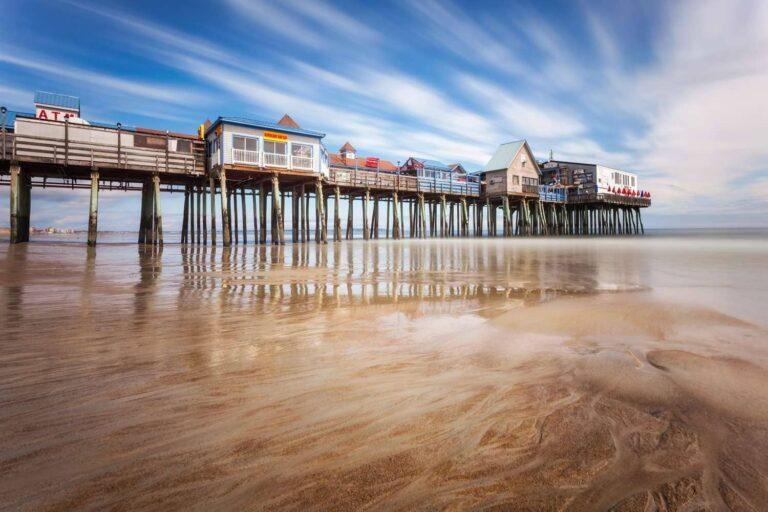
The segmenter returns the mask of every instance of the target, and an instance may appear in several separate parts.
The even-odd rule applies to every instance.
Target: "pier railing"
[[[454,181],[434,180],[430,178],[421,178],[413,176],[408,176],[387,172],[363,171],[352,169],[343,169],[331,168],[329,172],[329,181],[331,185],[339,185],[353,187],[392,190],[408,192],[460,195],[475,197],[480,196],[480,188],[479,183]]]
[[[0,152],[3,160],[42,163],[67,166],[81,166],[93,168],[108,168],[178,174],[205,174],[204,155],[195,153],[180,153],[175,151],[130,147],[92,142],[86,142],[10,133],[0,134]]]
[[[641,197],[636,197],[624,195],[608,193],[583,193],[581,194],[569,194],[568,201],[569,204],[578,204],[605,203],[619,205],[643,207],[647,207],[651,205],[651,198]]]

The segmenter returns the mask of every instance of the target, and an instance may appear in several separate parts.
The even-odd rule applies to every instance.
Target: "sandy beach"
[[[149,253],[131,244],[105,244],[92,251],[81,245],[42,240],[19,246],[0,245],[0,333],[0,508],[4,510],[465,510],[758,511],[768,509],[768,324],[764,312],[768,289],[768,242],[762,234],[727,237],[706,235],[623,239],[555,239],[350,242],[326,245],[185,249],[175,244]]]

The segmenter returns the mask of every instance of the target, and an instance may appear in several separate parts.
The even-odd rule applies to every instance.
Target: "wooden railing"
[[[205,174],[204,156],[200,148],[196,153],[182,153],[173,151],[121,146],[17,134],[7,133],[0,137],[0,152],[2,159],[29,162],[48,163],[67,166],[84,166],[92,168],[107,168],[179,174]]]
[[[630,206],[647,207],[651,205],[651,198],[637,197],[616,194],[606,193],[585,193],[581,194],[569,194],[567,203],[572,204],[580,204],[601,202],[606,203]]]
[[[469,182],[447,182],[443,180],[434,180],[427,178],[418,178],[414,176],[407,176],[386,172],[382,172],[339,169],[330,168],[328,180],[330,184],[355,187],[415,192],[462,195],[476,197],[480,195],[479,183]]]

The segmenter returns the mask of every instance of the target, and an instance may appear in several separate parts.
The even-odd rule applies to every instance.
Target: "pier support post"
[[[150,243],[150,229],[152,222],[152,205],[151,196],[149,193],[149,182],[145,179],[142,183],[140,222],[138,238],[138,243],[143,244]]]
[[[268,193],[266,184],[262,184],[260,187],[260,220],[260,230],[259,237],[260,235],[259,243],[266,244],[267,240],[267,197]]]
[[[427,234],[426,215],[425,200],[424,193],[418,195],[419,209],[419,223],[420,238],[426,238]]]
[[[393,195],[393,239],[399,240],[401,235],[400,230],[400,213],[398,197],[398,192],[394,190]]]
[[[228,200],[229,197],[227,192],[226,173],[224,169],[220,169],[219,174],[221,205],[222,233],[223,246],[227,247],[231,246],[231,241],[230,222]]]
[[[192,189],[197,192],[195,193],[196,199],[196,226],[195,243],[200,245],[201,239],[201,225],[202,211],[201,203],[202,197],[202,192],[200,184],[195,184]]]
[[[99,172],[94,169],[91,173],[91,183],[90,198],[89,217],[88,234],[87,245],[93,247],[96,245],[97,237],[98,204],[99,184]]]
[[[316,182],[316,243],[327,243],[327,237],[325,231],[326,222],[325,221],[325,205],[322,182],[319,178]]]
[[[204,179],[203,182],[200,186],[201,187],[202,203],[202,227],[203,245],[207,245],[208,241],[208,226],[207,203],[207,184]]]
[[[154,229],[153,244],[159,246],[163,245],[163,239],[162,216],[160,197],[160,177],[156,175],[152,177],[153,185],[153,199]]]
[[[350,241],[353,237],[353,218],[354,198],[352,193],[350,190],[348,197],[348,210],[346,232],[346,239]]]
[[[245,187],[241,187],[241,205],[242,213],[241,211],[242,219],[242,226],[243,244],[247,246],[247,219],[246,198],[246,194]]]
[[[378,196],[374,196],[373,201],[373,208],[371,220],[371,237],[375,239],[379,238],[378,230],[379,212],[379,200]]]
[[[211,244],[215,246],[216,244],[216,228],[215,205],[215,181],[213,176],[209,174],[210,203],[211,225]]]
[[[272,175],[272,187],[273,223],[272,244],[283,244],[284,240],[282,232],[282,217],[281,198],[279,186],[279,180],[277,175]]]
[[[364,192],[363,201],[363,240],[370,240],[370,232],[368,216],[370,193],[367,187]]]
[[[483,204],[479,199],[475,204],[475,237],[483,237]]]
[[[509,202],[509,197],[505,195],[502,198],[502,204],[504,220],[503,221],[503,236],[507,237],[511,236],[512,232],[511,225],[511,218]]]
[[[251,199],[253,210],[253,244],[256,245],[259,243],[259,204],[256,198],[256,187],[251,184]],[[294,221],[297,219],[294,217]]]
[[[12,164],[10,169],[11,177],[10,204],[10,225],[11,229],[10,238],[10,244],[29,242],[31,202],[31,177],[21,170],[20,164]]]
[[[231,216],[234,221],[233,236],[234,234],[234,241],[236,245],[239,244],[239,235],[240,231],[239,227],[238,204],[238,191],[234,185],[230,192],[230,196]]]
[[[181,241],[182,244],[186,244],[187,242],[189,223],[189,209],[190,189],[189,185],[185,185],[184,197],[183,216],[182,220]]]
[[[340,187],[336,186],[334,189],[334,241],[339,242],[341,241],[341,224],[339,212],[340,198]]]

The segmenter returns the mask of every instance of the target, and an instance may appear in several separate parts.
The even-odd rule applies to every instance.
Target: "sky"
[[[501,142],[526,138],[537,157],[600,163],[638,173],[640,188],[652,191],[654,205],[644,215],[648,227],[767,226],[768,217],[768,2],[759,0],[509,2],[403,1],[358,2],[318,0],[149,2],[0,0],[4,21],[0,36],[0,104],[14,110],[31,111],[35,89],[80,96],[84,119],[192,133],[205,120],[227,114],[275,121],[288,112],[302,127],[326,132],[325,144],[333,152],[348,140],[362,153],[402,162],[411,155],[463,163],[468,170],[481,169]],[[33,193],[32,225],[82,228],[87,226],[88,194],[36,189]],[[137,229],[139,197],[119,192],[103,192],[100,201],[100,229]],[[176,194],[164,209],[171,230],[180,222],[180,200]],[[1,188],[0,225],[8,225],[8,187]]]

